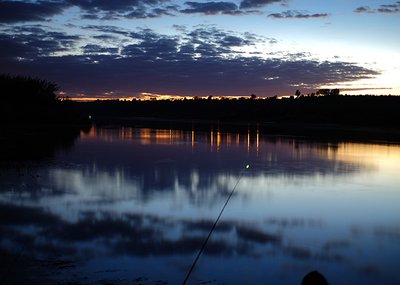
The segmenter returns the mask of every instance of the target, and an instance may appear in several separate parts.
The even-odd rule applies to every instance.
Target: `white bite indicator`
[[[250,165],[248,163],[246,166],[246,169],[249,169]]]

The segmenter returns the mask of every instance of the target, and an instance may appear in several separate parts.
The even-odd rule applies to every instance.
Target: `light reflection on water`
[[[398,174],[400,159],[400,147],[395,145],[347,143],[321,143],[290,138],[271,137],[255,132],[244,134],[224,133],[214,129],[209,132],[118,128],[114,129],[93,129],[89,134],[83,134],[72,149],[59,152],[51,162],[25,165],[1,170],[0,207],[0,253],[7,261],[18,260],[18,266],[10,262],[7,270],[0,271],[6,282],[26,284],[31,280],[34,285],[39,279],[42,283],[59,284],[79,281],[102,284],[109,280],[118,283],[157,283],[180,284],[228,195],[243,171],[240,182],[191,278],[190,285],[208,281],[214,284],[300,284],[302,276],[315,269],[324,273],[331,284],[400,284],[400,275],[397,269],[400,259],[400,178]],[[243,167],[247,164],[252,166],[247,170]]]

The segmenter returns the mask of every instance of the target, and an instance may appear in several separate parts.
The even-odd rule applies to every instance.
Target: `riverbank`
[[[265,134],[302,136],[320,139],[340,139],[386,141],[400,142],[400,115],[397,111],[400,107],[400,97],[394,96],[335,96],[333,97],[311,97],[284,99],[269,98],[265,99],[186,100],[172,101],[168,100],[154,101],[102,101],[74,103],[76,109],[86,116],[90,116],[95,124],[102,126],[108,125],[142,127],[173,129],[203,130],[207,131],[211,129],[229,132],[261,131]]]

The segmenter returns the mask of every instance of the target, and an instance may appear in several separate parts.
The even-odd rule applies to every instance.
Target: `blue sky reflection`
[[[303,275],[314,269],[322,271],[333,284],[397,284],[400,279],[397,269],[400,254],[399,199],[400,180],[395,168],[400,161],[400,150],[398,146],[349,143],[320,143],[288,138],[271,138],[263,134],[228,134],[215,131],[205,133],[133,129],[99,129],[81,137],[73,148],[58,153],[49,165],[31,166],[24,170],[27,175],[19,175],[20,169],[2,170],[0,201],[0,251],[3,257],[18,253],[41,261],[58,260],[69,266],[35,266],[33,278],[46,280],[50,283],[87,279],[95,282],[103,280],[141,281],[151,284],[157,280],[173,284],[180,283],[230,191],[247,163],[252,166],[244,174],[192,277],[192,284],[215,280],[214,284],[262,284],[266,279],[275,284],[299,284]],[[60,273],[51,277],[47,274],[50,269]]]

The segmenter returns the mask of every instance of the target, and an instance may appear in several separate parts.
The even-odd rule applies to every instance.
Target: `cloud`
[[[170,16],[179,9],[177,5],[163,5],[171,1],[167,0],[124,0],[102,1],[78,0],[64,0],[62,1],[39,1],[35,2],[21,1],[0,1],[0,23],[10,23],[34,21],[45,21],[56,15],[60,14],[66,9],[72,7],[79,7],[82,12],[82,18],[92,20],[98,19],[109,20],[123,18],[153,18],[168,15]]]
[[[85,54],[114,54],[118,53],[118,48],[111,48],[103,47],[99,45],[92,44],[88,44],[83,47],[82,48]]]
[[[391,4],[382,4],[377,8],[371,8],[368,6],[362,6],[355,9],[354,12],[359,13],[384,13],[389,14],[400,13],[400,1],[396,1],[395,3]]]
[[[38,53],[36,48],[29,46],[25,45],[20,39],[16,41],[15,38],[10,35],[0,35],[0,58],[9,60],[16,59],[20,57],[25,58],[29,57],[30,58],[34,57]]]
[[[12,244],[27,255],[34,256],[51,256],[62,253],[63,259],[82,260],[86,258],[93,258],[96,249],[115,257],[119,255],[144,256],[190,255],[198,251],[214,222],[213,220],[191,219],[172,219],[151,214],[133,213],[123,213],[116,215],[112,212],[100,211],[95,212],[87,211],[79,213],[77,220],[69,221],[40,207],[25,206],[0,203],[0,243],[5,244]],[[308,259],[313,258],[338,262],[346,260],[340,254],[341,248],[350,248],[351,244],[346,241],[335,240],[326,242],[319,251],[314,252],[310,249],[292,242],[286,244],[287,233],[281,230],[275,231],[256,224],[250,225],[239,220],[227,220],[219,223],[215,229],[213,239],[209,240],[204,254],[230,256],[237,255],[251,257],[256,257],[267,248],[296,259]],[[28,232],[23,228],[31,228]],[[0,252],[4,249],[0,245]],[[73,266],[72,261],[67,264]],[[174,235],[169,234],[174,231]]]
[[[301,19],[320,18],[324,18],[328,16],[328,14],[326,13],[317,13],[311,14],[297,11],[293,11],[289,10],[279,13],[277,13],[269,14],[268,17],[280,19]]]
[[[171,5],[164,7],[163,4],[169,2],[169,0],[121,0],[105,1],[107,0],[100,1],[78,0],[67,0],[69,4],[80,8],[83,12],[83,18],[93,20],[93,19],[112,20],[122,18],[150,18],[159,17],[165,15],[172,15],[170,11],[177,11],[177,5]]]
[[[69,96],[74,96],[74,92],[88,94],[100,94],[109,90],[132,95],[147,92],[182,95],[247,95],[252,93],[274,95],[275,92],[288,92],[294,85],[313,86],[338,82],[345,82],[377,76],[379,72],[348,62],[333,62],[312,60],[305,56],[289,55],[283,58],[280,54],[268,58],[244,56],[240,50],[241,47],[251,47],[263,40],[268,47],[272,39],[258,37],[248,33],[235,33],[211,27],[203,26],[191,31],[184,32],[179,36],[160,35],[149,29],[144,29],[133,32],[111,26],[86,26],[83,27],[101,36],[107,35],[118,37],[118,41],[102,43],[97,40],[86,43],[81,54],[76,53],[81,37],[62,33],[47,32],[42,28],[35,28],[37,32],[25,28],[24,33],[17,33],[15,29],[1,36],[0,58],[2,58],[1,71],[35,75],[57,82]],[[226,82],[230,82],[228,89]]]
[[[205,228],[204,224],[214,223],[210,220],[190,220],[190,227],[187,227],[188,221],[182,220],[172,220],[154,215],[146,215],[133,213],[121,215],[117,217],[107,212],[101,212],[97,213],[89,212],[82,213],[77,221],[72,222],[64,220],[60,217],[38,207],[20,206],[0,204],[0,213],[5,214],[0,216],[0,232],[7,232],[8,234],[0,237],[1,242],[8,241],[10,237],[19,248],[25,248],[29,254],[36,256],[45,253],[49,254],[48,244],[54,244],[52,251],[57,252],[57,249],[63,249],[62,252],[72,254],[80,254],[72,248],[78,243],[100,241],[97,246],[106,247],[118,254],[129,254],[137,256],[159,256],[175,254],[191,254],[198,251],[204,241],[204,236],[209,232],[209,228]],[[282,236],[278,234],[270,234],[257,227],[244,227],[239,222],[230,221],[225,223],[230,231],[236,229],[238,243],[225,239],[215,239],[208,241],[206,253],[213,255],[232,255],[239,250],[241,255],[252,255],[256,244],[271,244],[279,247]],[[181,229],[180,235],[175,238],[168,237],[172,228]],[[35,232],[25,233],[15,227],[35,227]],[[43,238],[39,241],[35,239],[35,235],[39,235]],[[240,243],[247,243],[245,251]],[[192,232],[194,228],[199,229],[197,233]],[[217,232],[222,230],[217,228]]]
[[[67,0],[71,4],[77,6],[84,10],[89,11],[98,11],[120,12],[122,13],[128,10],[132,9],[132,7],[139,7],[143,5],[155,5],[169,1],[167,0],[115,0],[111,1],[103,0],[98,1],[84,0]]]
[[[77,41],[80,39],[80,36],[74,35],[70,35],[60,32],[51,32],[46,30],[44,26],[28,26],[14,27],[4,30],[3,34],[0,34],[0,58],[16,59],[16,58],[32,60],[36,58],[54,55],[55,53],[68,51],[72,49]]]
[[[366,13],[370,11],[371,10],[369,6],[362,6],[357,8],[353,11],[355,12],[360,13]]]
[[[222,37],[221,42],[220,40],[221,45],[226,46],[231,46],[229,47],[237,46],[241,46],[251,43],[242,38],[237,36],[228,35],[223,38]]]
[[[0,1],[0,23],[14,23],[18,22],[39,21],[45,21],[55,15],[62,13],[64,9],[70,5],[67,3],[62,2],[44,1],[33,2],[13,1]]]
[[[200,13],[208,15],[225,14],[232,15],[236,14],[240,14],[240,10],[239,12],[238,7],[235,3],[229,2],[204,2],[206,3],[200,2],[192,2],[188,1],[190,2],[185,2],[185,5],[189,6],[189,8],[181,10],[180,11],[180,12],[188,14],[196,13]]]
[[[119,39],[116,36],[107,34],[101,34],[99,35],[94,35],[93,38],[96,39],[100,40],[104,42],[111,42]]]
[[[281,3],[283,4],[287,2],[286,0],[242,0],[240,4],[240,8],[242,9],[257,8],[265,6],[276,3]]]
[[[195,48],[194,52],[196,53],[213,55],[218,56],[224,53],[235,53],[232,49],[234,47],[255,45],[259,41],[267,40],[250,33],[236,34],[232,32],[228,32],[218,29],[214,27],[201,27],[187,33],[188,40],[187,44],[191,45]]]
[[[208,15],[241,15],[257,12],[248,10],[252,8],[257,8],[276,3],[286,4],[287,0],[242,0],[238,6],[235,2],[219,1],[211,1],[203,2],[189,1],[185,2],[186,8],[182,8],[176,4],[171,4],[171,0],[117,0],[113,1],[69,0],[52,1],[47,0],[45,1],[32,2],[18,1],[6,1],[0,2],[0,23],[10,23],[32,21],[45,21],[56,15],[60,14],[66,9],[72,7],[77,7],[81,9],[81,18],[87,20],[115,20],[123,18],[132,19],[136,19],[153,18],[165,16],[174,16],[178,13],[191,14],[197,13]],[[310,17],[317,17],[317,15],[307,15]],[[385,8],[390,9],[390,7]]]
[[[254,8],[258,8],[269,5],[275,3],[286,3],[286,0],[243,0],[238,6],[235,2],[214,1],[200,2],[188,1],[184,3],[188,8],[179,10],[179,12],[188,14],[199,13],[207,15],[242,15],[254,13],[260,13],[257,11],[253,11],[248,9]]]

